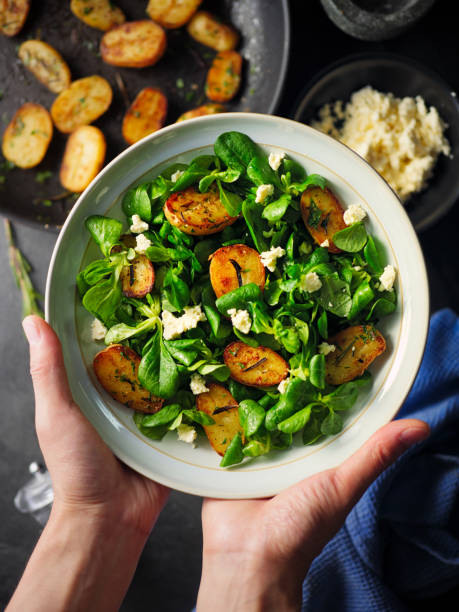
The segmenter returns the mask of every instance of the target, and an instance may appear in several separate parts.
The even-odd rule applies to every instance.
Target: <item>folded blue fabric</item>
[[[443,310],[432,316],[425,354],[416,381],[397,418],[409,417],[422,419],[431,426],[431,436],[407,452],[372,485],[349,515],[343,527],[314,562],[303,585],[303,611],[313,612],[401,612],[407,610],[406,601],[423,599],[441,594],[459,584],[459,318],[450,310]]]

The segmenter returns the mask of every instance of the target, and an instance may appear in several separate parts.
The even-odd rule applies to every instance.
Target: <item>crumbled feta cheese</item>
[[[271,184],[264,184],[257,187],[256,198],[255,202],[258,203],[263,203],[267,197],[271,196],[273,194],[274,190],[274,186]]]
[[[316,272],[310,272],[306,274],[301,276],[300,280],[299,287],[302,291],[310,292],[314,292],[318,290],[322,287],[322,283],[319,277]]]
[[[379,278],[380,286],[378,287],[379,291],[392,291],[394,282],[396,277],[396,271],[392,265],[386,265],[383,272]]]
[[[107,329],[99,319],[95,318],[92,323],[91,328],[91,334],[92,340],[96,341],[100,340],[104,340],[105,336],[107,332]]]
[[[361,266],[355,265],[357,266],[353,266],[353,269],[356,271],[360,271],[362,269]]]
[[[177,434],[179,440],[186,443],[193,444],[197,437],[197,433],[195,429],[191,425],[185,424],[180,424],[177,428]]]
[[[133,233],[139,234],[148,231],[149,227],[148,223],[144,222],[140,217],[139,215],[135,214],[133,215],[132,216],[132,223],[130,227],[130,231]]]
[[[281,394],[285,393],[286,390],[289,383],[289,378],[286,378],[281,381],[278,386],[278,390]]]
[[[343,219],[346,225],[350,225],[358,222],[362,220],[366,217],[366,213],[359,205],[353,204],[344,211]]]
[[[184,171],[180,170],[178,170],[172,174],[171,177],[171,181],[174,183],[176,183],[180,177],[184,174]]]
[[[278,153],[276,152],[271,152],[269,155],[268,162],[270,166],[274,171],[278,170],[282,161],[285,157],[285,152]]]
[[[138,234],[136,237],[136,244],[135,251],[143,255],[146,251],[151,245],[151,240],[150,240],[143,234]]]
[[[326,239],[321,243],[320,242],[320,247],[327,248],[331,245],[329,245],[329,241],[330,240]]]
[[[210,390],[206,387],[205,380],[199,373],[194,373],[191,375],[190,388],[194,395],[198,395],[202,393],[206,393]]]
[[[325,356],[332,352],[334,352],[336,348],[336,346],[332,344],[328,344],[327,342],[322,342],[318,347],[318,352],[321,354],[325,355]]]
[[[277,263],[277,259],[285,255],[285,250],[281,247],[271,247],[269,251],[262,252],[260,255],[261,262],[270,272],[274,272]]]
[[[237,329],[243,333],[246,334],[250,332],[252,322],[247,310],[237,310],[233,308],[227,311],[231,318],[232,325]]]
[[[170,340],[179,336],[186,331],[197,327],[198,323],[207,319],[201,309],[201,304],[193,307],[185,307],[183,316],[175,317],[172,313],[166,310],[162,311],[161,316],[163,327],[163,336],[165,340]]]

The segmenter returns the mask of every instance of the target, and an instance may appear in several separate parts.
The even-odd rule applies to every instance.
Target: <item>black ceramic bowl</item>
[[[410,59],[388,54],[371,53],[348,56],[326,68],[307,85],[294,111],[294,119],[307,124],[317,117],[318,110],[325,104],[339,99],[346,103],[354,91],[368,85],[383,92],[390,92],[399,97],[421,95],[428,106],[434,105],[447,125],[446,136],[451,146],[451,159],[441,154],[426,188],[421,192],[412,196],[404,205],[416,230],[420,231],[430,226],[448,211],[459,198],[459,105],[456,94],[440,76]]]

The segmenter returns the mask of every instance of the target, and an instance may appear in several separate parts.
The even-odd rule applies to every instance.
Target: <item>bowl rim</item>
[[[456,110],[459,123],[459,102],[457,93],[439,73],[429,67],[423,65],[415,59],[395,53],[382,51],[370,51],[350,54],[330,63],[314,75],[306,84],[297,97],[293,106],[292,118],[302,124],[301,117],[305,109],[311,102],[315,94],[315,90],[323,80],[334,72],[347,65],[355,64],[364,61],[379,63],[384,61],[413,69],[433,80],[448,96]],[[444,200],[443,207],[433,207],[430,213],[414,224],[415,231],[420,232],[429,228],[452,209],[459,198],[459,183],[450,198]]]
[[[424,300],[422,318],[419,324],[419,334],[417,340],[417,346],[422,345],[418,352],[407,383],[403,392],[399,394],[399,399],[396,406],[392,411],[387,423],[396,417],[411,389],[420,367],[425,349],[429,322],[429,314],[430,308],[427,271],[423,254],[417,237],[405,209],[400,205],[399,212],[412,230],[413,241],[412,246],[416,253],[418,268]],[[151,134],[123,151],[106,166],[80,195],[65,222],[56,242],[51,258],[46,281],[45,300],[45,321],[50,322],[51,301],[52,297],[51,292],[56,263],[68,226],[84,201],[86,196],[105,174],[123,158],[131,154],[134,148],[142,147],[147,140],[153,140],[161,133],[177,130],[181,124],[172,124],[155,133]],[[207,122],[222,121],[226,119],[250,119],[254,117],[265,121],[283,124],[291,128],[298,127],[305,131],[311,131],[330,140],[335,147],[343,147],[361,162],[365,164],[372,174],[387,187],[398,201],[398,196],[390,186],[369,163],[347,146],[305,124],[299,123],[291,119],[264,114],[241,112],[233,112],[190,119],[186,122],[188,126],[192,122],[198,125]],[[163,475],[159,476],[155,474],[154,479],[158,482],[186,493],[202,496],[209,496],[209,490],[203,485],[198,486],[194,485],[190,486],[181,483],[179,489],[175,480]],[[232,499],[268,497],[277,494],[281,489],[274,487],[261,493],[241,494],[235,493],[223,494],[213,491],[212,495],[217,498]],[[153,476],[140,468],[135,459],[119,448],[110,447],[112,452],[128,466],[150,478]]]

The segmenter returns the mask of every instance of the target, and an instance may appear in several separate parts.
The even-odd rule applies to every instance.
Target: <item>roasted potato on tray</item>
[[[106,31],[125,22],[125,14],[109,0],[71,0],[70,8],[74,15],[89,26],[104,31]]]
[[[166,35],[162,27],[150,20],[142,20],[123,24],[110,30],[102,38],[100,48],[102,60],[109,64],[122,67],[140,68],[154,65],[164,54],[166,47]]]
[[[9,37],[17,35],[21,30],[26,20],[30,7],[30,0],[0,0],[0,32]]]
[[[188,24],[187,29],[191,36],[200,43],[219,51],[227,51],[235,49],[239,41],[239,36],[234,28],[221,22],[218,18],[206,11],[198,11],[192,18]]]
[[[326,382],[333,385],[340,385],[362,375],[375,358],[384,352],[386,347],[385,339],[379,331],[371,325],[361,325],[346,328],[327,340],[328,343],[333,345],[337,348],[326,356]]]
[[[261,346],[254,348],[240,341],[236,341],[229,344],[225,349],[223,355],[224,362],[229,369],[232,378],[238,382],[249,386],[262,387],[267,387],[279,384],[283,379],[287,377],[289,369],[287,362],[278,354],[270,348]]]
[[[234,51],[223,51],[218,53],[214,59],[211,67],[208,72],[207,76],[205,89],[207,97],[214,102],[226,102],[232,99],[237,93],[239,89],[241,80],[242,58],[238,52]]]
[[[138,380],[138,370],[141,359],[139,355],[132,349],[119,344],[114,344],[96,354],[93,363],[94,371],[101,385],[115,400],[134,410],[149,413],[156,413],[162,406],[164,400],[153,395],[142,387]]]
[[[179,28],[188,22],[201,4],[203,0],[149,0],[146,11],[150,18],[165,28],[170,29]]]
[[[22,168],[30,168],[39,164],[45,156],[53,134],[53,125],[48,111],[42,105],[31,103],[27,103],[19,108],[8,125],[3,135],[2,150],[4,157],[18,166]]]
[[[55,100],[51,108],[51,115],[56,126],[62,133],[70,133],[80,126],[90,124],[103,114],[110,106],[112,99],[112,90],[110,85],[106,79],[97,75],[93,75],[72,82],[70,86],[59,94]]]
[[[221,385],[211,383],[208,384],[209,392],[197,395],[197,409],[206,413],[214,419],[215,424],[203,427],[211,445],[218,454],[223,456],[232,439],[238,432],[243,436],[243,431],[239,421],[238,408],[238,404],[229,391]]]
[[[160,90],[148,87],[141,90],[127,111],[124,117],[122,127],[122,133],[124,138],[128,144],[133,144],[147,135],[160,129],[164,125],[167,113],[167,98]]]
[[[63,159],[60,170],[60,181],[63,186],[70,191],[78,193],[84,190],[101,169],[104,162],[106,150],[106,143],[105,138],[101,130],[94,126],[80,126],[69,136],[66,146]]]
[[[226,108],[222,105],[218,104],[206,104],[193,109],[187,111],[181,115],[179,117],[176,122],[179,122],[197,117],[226,112]]]
[[[133,259],[130,266],[124,267],[120,276],[123,294],[128,297],[141,298],[145,297],[153,288],[155,280],[155,272],[152,262],[144,255],[140,254]]]
[[[327,239],[329,243],[328,250],[332,253],[339,253],[340,251],[333,243],[332,239],[334,234],[338,231],[346,227],[343,217],[344,210],[338,199],[328,187],[323,190],[317,186],[310,186],[303,192],[300,205],[302,217],[306,227],[316,243],[320,245]]]
[[[220,200],[218,192],[215,188],[211,188],[207,193],[201,193],[192,186],[182,191],[173,194],[169,197],[164,206],[164,212],[167,219],[170,223],[185,233],[196,235],[206,235],[216,233],[235,222],[238,217],[231,217],[227,212]]]
[[[69,67],[58,51],[48,44],[40,40],[27,40],[19,46],[18,56],[26,68],[42,83],[53,93],[59,93],[70,86],[71,79],[71,75]]]
[[[211,261],[209,269],[211,283],[217,298],[243,285],[250,283],[256,283],[263,291],[265,283],[265,269],[262,263],[258,252],[254,249],[242,244],[237,244],[220,248],[209,257]]]

